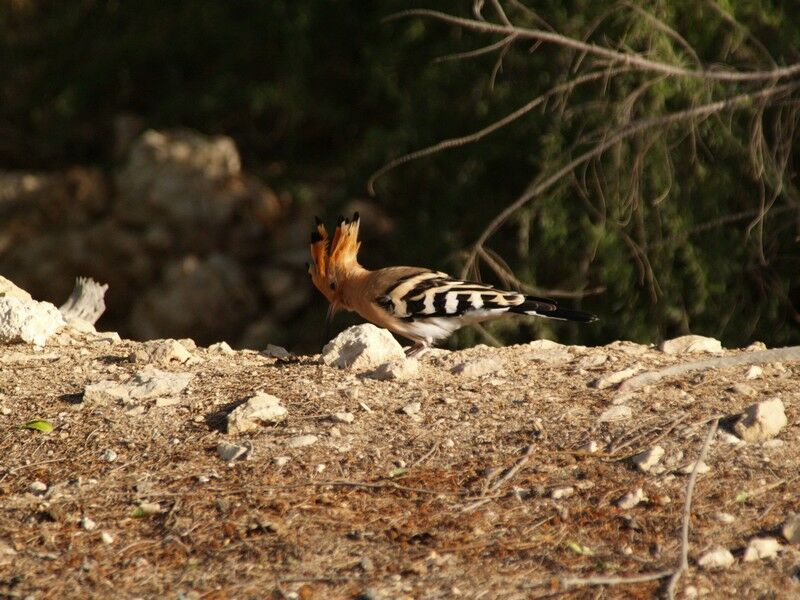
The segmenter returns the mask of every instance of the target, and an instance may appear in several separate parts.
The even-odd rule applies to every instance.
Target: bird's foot
[[[422,343],[416,343],[412,346],[406,348],[405,352],[406,358],[418,357],[425,353],[429,348],[426,344]]]

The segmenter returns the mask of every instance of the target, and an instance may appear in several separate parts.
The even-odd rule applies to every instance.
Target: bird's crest
[[[359,213],[355,212],[352,220],[340,217],[330,245],[327,232],[321,220],[316,216],[316,229],[312,232],[310,249],[313,262],[307,267],[315,286],[333,303],[337,295],[337,280],[340,274],[346,271],[357,263],[357,255],[360,245],[358,241],[359,223]]]

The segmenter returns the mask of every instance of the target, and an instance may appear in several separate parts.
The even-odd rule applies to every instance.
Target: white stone
[[[333,421],[341,423],[350,424],[355,421],[355,414],[348,412],[335,412],[331,417]]]
[[[580,369],[591,369],[602,365],[608,361],[609,357],[607,354],[603,353],[594,352],[586,355],[577,360],[575,366]]]
[[[657,445],[636,455],[630,460],[643,472],[649,472],[654,466],[658,464],[665,454],[663,447]]]
[[[227,462],[233,461],[247,454],[249,449],[248,447],[223,441],[218,443],[217,450],[218,457]]]
[[[102,404],[113,402],[123,402],[129,400],[129,391],[127,387],[118,382],[110,380],[104,380],[85,386],[83,397],[83,402]]]
[[[737,383],[730,387],[730,391],[736,394],[751,397],[757,394],[756,390],[751,386],[747,384],[741,383]]]
[[[287,456],[277,456],[273,458],[273,462],[276,466],[280,467],[284,466],[290,462],[291,458]]]
[[[46,484],[38,480],[35,480],[29,484],[28,489],[31,493],[37,494],[41,494],[47,491],[48,487]]]
[[[462,362],[451,369],[451,373],[467,377],[479,377],[502,370],[503,364],[495,358],[483,358]]]
[[[112,535],[105,531],[101,533],[101,540],[104,544],[109,545],[113,543],[114,539]]]
[[[209,345],[208,350],[212,352],[228,356],[236,354],[235,352],[227,342],[223,341]]]
[[[591,382],[591,386],[598,389],[605,389],[621,383],[638,373],[639,369],[636,367],[629,367],[625,369],[607,374],[600,377]]]
[[[287,409],[280,404],[280,399],[269,394],[259,392],[237,407],[227,416],[227,433],[236,434],[257,429],[265,424],[273,424],[284,420],[288,413]]]
[[[776,436],[787,423],[784,406],[780,399],[777,398],[760,402],[749,406],[734,427],[735,433],[743,440],[750,443],[764,442]]]
[[[326,365],[343,369],[362,370],[374,368],[388,361],[404,359],[405,355],[402,347],[388,331],[368,323],[348,328],[324,346],[321,358]]]
[[[726,524],[733,524],[736,520],[735,516],[729,513],[725,512],[717,512],[713,514],[714,519],[721,523]]]
[[[0,276],[0,297],[13,297],[26,302],[30,302],[34,300],[29,293],[16,285],[11,281],[1,275]]]
[[[552,490],[550,495],[552,499],[556,500],[568,498],[574,494],[574,488],[570,486],[566,486],[562,487],[557,487]]]
[[[757,365],[753,365],[746,371],[745,378],[748,380],[752,380],[760,378],[763,373],[763,368]]]
[[[729,549],[718,547],[701,556],[698,561],[698,565],[705,569],[724,569],[733,565],[735,560]]]
[[[781,531],[784,538],[791,544],[800,544],[800,514],[790,513],[783,525]]]
[[[286,445],[290,448],[297,448],[309,446],[315,444],[318,440],[318,436],[311,434],[307,434],[293,437],[288,440]]]
[[[556,364],[568,362],[573,359],[573,355],[569,352],[565,346],[549,340],[536,340],[527,345],[534,351],[525,355],[527,359],[537,361],[544,362],[550,364]]]
[[[744,554],[743,561],[748,562],[763,559],[769,559],[777,557],[777,554],[781,547],[777,540],[771,537],[765,538],[754,538],[750,540]]]
[[[407,404],[402,408],[402,412],[409,416],[417,415],[421,410],[421,406],[422,406],[420,402],[413,402],[408,404]]]
[[[29,301],[13,296],[0,296],[0,343],[27,342],[39,347],[44,346],[47,340],[61,327],[65,325],[62,315],[53,304],[46,302]]]
[[[415,359],[402,358],[386,362],[369,374],[369,378],[380,380],[408,380],[417,376],[419,372],[419,362]]]
[[[121,338],[117,332],[113,331],[108,331],[104,332],[99,332],[95,335],[95,339],[113,344],[117,344],[121,342]]]
[[[132,399],[141,400],[176,395],[182,392],[187,386],[193,375],[192,373],[172,373],[149,367],[147,367],[141,371],[137,372],[126,384],[129,390],[129,394]]]
[[[137,361],[169,366],[171,364],[187,364],[191,362],[197,362],[197,360],[187,348],[178,341],[174,339],[165,339],[163,340],[153,340],[145,342],[136,348],[134,355]]]
[[[661,345],[660,349],[665,353],[671,355],[677,355],[689,353],[718,353],[722,351],[721,342],[713,338],[696,335],[687,335],[664,341]]]
[[[617,405],[619,406],[614,406],[604,411],[599,417],[599,422],[608,422],[631,419],[632,415],[632,408],[626,405]]]
[[[81,520],[81,525],[84,530],[88,531],[92,531],[96,529],[97,525],[95,521],[88,517],[84,516]]]
[[[637,488],[634,492],[630,492],[626,494],[617,501],[617,506],[625,511],[633,508],[643,501],[648,500],[642,488]]]
[[[682,474],[690,475],[695,469],[696,461],[693,461],[681,467],[679,470]],[[697,474],[703,474],[708,473],[711,469],[704,461],[700,461],[700,462],[697,466]]]
[[[101,459],[107,462],[113,462],[117,459],[118,455],[114,450],[110,449],[106,449],[101,455]]]
[[[597,452],[599,449],[599,445],[596,441],[592,440],[580,447],[581,451],[592,454]]]
[[[70,329],[76,332],[83,334],[87,334],[91,335],[96,334],[96,330],[95,326],[91,323],[82,318],[78,317],[71,317],[66,322]]]

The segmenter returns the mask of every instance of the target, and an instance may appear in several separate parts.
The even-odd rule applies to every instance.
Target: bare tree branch
[[[557,33],[505,25],[497,25],[492,23],[459,17],[433,10],[423,9],[415,9],[399,12],[387,18],[386,21],[412,17],[427,17],[478,32],[516,36],[521,39],[539,40],[611,60],[621,65],[633,67],[643,71],[649,71],[671,76],[696,78],[708,81],[733,82],[753,82],[785,79],[800,75],[800,63],[766,70],[744,72],[727,69],[723,70],[705,69],[693,70],[649,59],[633,53],[616,51],[599,45],[583,42]]]

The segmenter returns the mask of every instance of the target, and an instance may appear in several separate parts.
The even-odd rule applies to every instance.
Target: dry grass
[[[787,549],[776,560],[742,563],[741,552],[751,537],[776,534],[786,513],[798,506],[800,364],[766,365],[762,378],[748,382],[757,392],[752,398],[728,390],[743,379],[747,367],[734,367],[669,379],[631,394],[632,420],[599,424],[597,417],[615,399],[615,390],[596,390],[587,385],[599,375],[637,364],[649,370],[685,361],[630,343],[601,348],[570,348],[571,358],[552,363],[533,359],[530,347],[480,348],[423,359],[421,377],[408,383],[372,381],[322,366],[309,356],[288,364],[247,352],[228,357],[197,350],[201,364],[170,368],[196,374],[179,405],[158,408],[147,402],[145,413],[134,417],[118,406],[90,406],[80,400],[86,383],[124,377],[145,366],[130,359],[135,343],[112,344],[75,339],[37,354],[21,346],[0,349],[0,380],[0,453],[0,598],[116,597],[278,598],[295,593],[301,598],[353,598],[371,588],[390,598],[652,597],[664,593],[668,579],[583,586],[574,579],[627,577],[676,569],[680,563],[682,515],[688,476],[669,472],[695,459],[714,415],[734,415],[755,400],[781,395],[791,424],[781,432],[782,446],[737,448],[716,437],[707,453],[712,472],[698,477],[693,497],[688,569],[678,584],[678,598],[689,585],[714,597],[798,597],[798,549]],[[279,396],[290,412],[287,423],[233,438],[252,442],[251,458],[227,466],[215,454],[218,441],[235,437],[219,431],[225,408],[260,389]],[[464,359],[492,356],[505,363],[504,371],[471,381],[450,374],[449,367]],[[628,457],[658,441],[666,450],[667,473],[652,475],[633,470]],[[696,557],[717,544],[733,550],[738,564],[722,573],[697,570]],[[628,511],[615,506],[617,498],[641,486],[650,500]],[[286,449],[287,437],[312,432],[321,438],[310,448]],[[57,427],[50,435],[15,427],[34,418],[48,419]],[[141,501],[160,503],[162,513],[140,519],[131,515]],[[336,424],[326,416],[345,409],[357,415],[354,424]],[[411,401],[422,402],[419,423],[398,410]],[[572,485],[573,496],[553,501],[552,489]],[[42,497],[27,491],[34,479],[50,486]],[[712,517],[717,510],[732,513],[737,521],[724,525]],[[601,366],[582,368],[595,353],[609,356]],[[79,520],[86,515],[97,523],[97,530],[85,531]],[[593,439],[601,450],[591,455],[579,449]],[[114,463],[101,460],[104,449],[120,454]],[[275,456],[291,456],[285,467],[272,462]],[[102,543],[101,532],[113,535],[112,544]],[[17,554],[2,553],[4,542]]]

